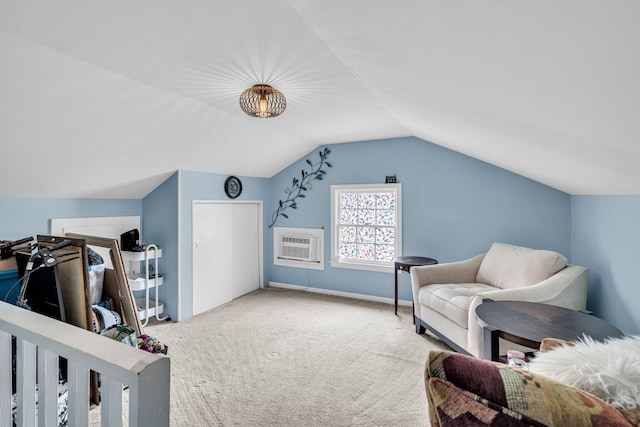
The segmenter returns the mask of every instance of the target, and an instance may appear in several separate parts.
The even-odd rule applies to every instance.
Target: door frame
[[[259,279],[259,288],[264,289],[264,271],[263,236],[264,232],[263,205],[263,201],[259,200],[192,200],[191,219],[191,232],[192,252],[193,254],[194,230],[194,206],[197,204],[253,204],[257,205],[258,209],[258,257]],[[194,258],[192,254],[191,258],[191,266],[192,276],[193,278],[194,264]],[[191,303],[191,307],[193,307],[193,282],[191,295],[192,299]]]

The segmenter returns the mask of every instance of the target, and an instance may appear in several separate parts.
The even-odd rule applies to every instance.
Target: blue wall
[[[636,266],[640,259],[638,244],[640,240],[640,196],[573,196],[571,201],[572,211],[572,250],[574,263],[589,267],[589,289],[587,306],[596,315],[606,320],[628,334],[640,335],[640,311],[638,307],[638,299],[640,295],[640,277]]]
[[[315,181],[306,198],[299,201],[297,210],[288,210],[289,219],[280,218],[275,226],[325,228],[325,272],[273,266],[273,247],[271,217],[292,178],[308,167],[305,159],[318,160],[316,149],[270,179],[242,177],[243,192],[239,199],[264,201],[264,275],[265,283],[272,281],[392,298],[393,294],[392,274],[333,268],[328,263],[330,256],[330,184],[381,183],[386,175],[396,174],[403,187],[403,253],[430,256],[442,262],[460,260],[484,251],[495,241],[555,250],[567,256],[572,263],[588,267],[590,271],[588,306],[594,313],[630,334],[640,334],[640,311],[634,306],[640,290],[635,267],[638,257],[637,243],[640,239],[640,228],[636,224],[640,214],[640,196],[571,196],[528,179],[416,138],[393,139],[330,145],[332,151],[328,160],[333,164],[323,181]],[[13,240],[38,234],[50,234],[50,218],[65,218],[142,215],[142,238],[160,244],[163,249],[161,268],[167,286],[161,287],[161,298],[165,303],[165,311],[176,319],[178,308],[178,265],[182,282],[182,318],[191,316],[191,201],[196,200],[227,200],[222,187],[227,175],[182,171],[175,174],[142,200],[90,199],[0,198],[0,239]],[[408,274],[400,277],[400,299],[411,300]]]
[[[196,200],[229,200],[224,192],[224,183],[228,175],[188,171],[180,171],[180,191],[179,195],[180,211],[180,270],[182,294],[181,299],[182,319],[192,316],[192,202]],[[252,200],[265,202],[269,194],[269,180],[264,178],[246,177],[238,176],[242,183],[243,189],[241,195],[235,200]],[[265,207],[265,218],[267,213]],[[266,222],[266,218],[262,219]]]
[[[162,258],[158,260],[160,272],[163,276],[163,286],[158,288],[159,300],[164,303],[164,312],[174,319],[178,319],[178,244],[179,240],[178,225],[178,172],[176,172],[153,191],[144,198],[142,203],[141,239],[143,243],[159,245],[162,250]],[[152,298],[155,298],[155,289],[150,291]],[[137,297],[144,297],[144,293],[140,293]]]
[[[273,235],[270,229],[265,235],[265,264],[270,267],[268,275],[270,281],[393,298],[393,274],[334,268],[330,264],[330,184],[360,184],[384,182],[386,175],[396,175],[403,188],[403,254],[428,256],[446,262],[464,259],[486,251],[495,240],[529,247],[555,250],[570,258],[570,199],[569,195],[513,173],[416,138],[404,138],[330,145],[331,153],[328,160],[333,166],[327,173],[323,181],[315,181],[306,198],[299,201],[297,210],[288,210],[289,220],[280,218],[275,226],[294,227],[325,228],[325,271],[319,271],[277,266],[273,265]],[[267,213],[268,218],[277,207],[278,200],[285,197],[284,190],[303,168],[308,169],[306,158],[314,162],[320,158],[315,150],[272,178],[270,184],[273,197]],[[400,278],[399,298],[411,300],[409,276],[403,273]]]
[[[51,218],[71,218],[117,216],[140,216],[142,212],[142,201],[130,199],[60,199],[38,198],[0,198],[0,240],[14,240],[25,237],[40,234],[46,235],[50,233]]]
[[[101,217],[106,216],[141,216],[141,200],[102,199],[64,199],[42,198],[0,198],[0,240],[16,240],[27,237],[35,237],[39,235],[51,235],[51,218],[57,218]],[[0,300],[4,300],[7,291],[14,286],[18,273],[9,274],[10,270],[0,273]],[[15,301],[20,288],[16,285],[7,301]]]

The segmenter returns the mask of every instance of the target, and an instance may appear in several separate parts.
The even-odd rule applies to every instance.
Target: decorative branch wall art
[[[270,229],[277,221],[279,217],[289,218],[285,212],[288,208],[297,209],[297,199],[306,197],[305,192],[313,188],[311,182],[315,180],[322,180],[326,172],[322,167],[333,167],[326,160],[331,151],[327,146],[323,150],[319,151],[320,160],[315,163],[308,159],[306,161],[310,169],[309,171],[302,169],[300,177],[294,177],[290,188],[285,188],[284,192],[287,197],[285,200],[279,200],[279,204],[277,209],[272,216],[272,222],[269,226]]]

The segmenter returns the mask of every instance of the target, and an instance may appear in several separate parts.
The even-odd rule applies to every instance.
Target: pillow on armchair
[[[477,272],[476,281],[504,289],[521,287],[538,283],[554,275],[567,266],[567,259],[563,256],[556,252],[547,250],[536,250],[504,243],[496,242],[491,247],[485,256]]]

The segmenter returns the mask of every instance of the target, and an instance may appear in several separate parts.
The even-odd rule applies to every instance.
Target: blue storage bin
[[[15,305],[20,291],[20,286],[16,285],[12,290],[11,287],[18,281],[18,269],[12,270],[4,270],[0,271],[0,301],[8,302]],[[8,291],[9,293],[7,297]]]

